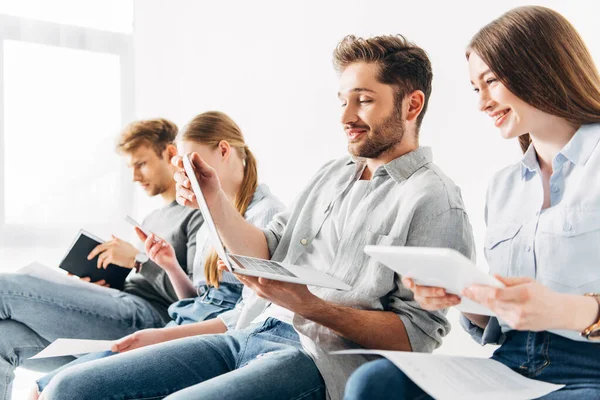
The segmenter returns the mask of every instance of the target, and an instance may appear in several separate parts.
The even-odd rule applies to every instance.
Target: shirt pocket
[[[400,237],[392,235],[386,235],[374,232],[369,230],[366,234],[365,241],[365,245],[370,245],[393,246],[401,246],[405,244],[405,240]]]
[[[514,223],[503,224],[493,225],[487,228],[484,244],[484,251],[487,262],[489,266],[489,270],[490,274],[498,274],[502,276],[509,276],[511,269],[513,253],[512,248],[513,241],[523,225]]]
[[[348,274],[349,280],[344,280],[352,282],[353,290],[365,294],[373,299],[383,297],[393,289],[395,284],[395,272],[381,263],[364,253],[364,247],[369,245],[392,246],[403,246],[405,243],[405,238],[393,235],[386,235],[368,230],[364,237],[364,245],[360,247],[359,253],[361,258],[360,267],[349,269]]]
[[[538,228],[538,232],[536,249],[539,253],[538,274],[542,280],[549,280],[553,282],[552,286],[565,287],[567,291],[579,293],[587,290],[594,291],[600,291],[600,211],[573,211],[562,214],[562,218],[554,218],[548,221],[541,222]]]

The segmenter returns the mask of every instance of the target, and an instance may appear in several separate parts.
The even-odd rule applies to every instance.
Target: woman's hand
[[[166,271],[172,270],[180,267],[173,246],[163,239],[152,233],[147,237],[140,229],[136,227],[135,230],[138,236],[144,243],[146,253],[151,260]]]
[[[429,311],[436,311],[460,304],[461,300],[459,296],[452,294],[447,294],[445,288],[416,285],[412,279],[403,277],[402,280],[403,285],[414,292],[414,300],[417,301],[422,308]]]
[[[144,347],[150,345],[164,342],[169,340],[169,339],[166,333],[163,329],[144,329],[122,338],[111,347],[111,351],[121,353]]]
[[[520,330],[541,331],[555,329],[565,329],[579,331],[592,324],[598,313],[598,305],[595,299],[588,297],[559,293],[551,290],[534,279],[527,277],[503,277],[496,275],[494,276],[507,286],[500,288],[478,285],[463,290],[462,295],[474,301],[487,307],[495,313],[498,318],[504,321],[513,329]]]

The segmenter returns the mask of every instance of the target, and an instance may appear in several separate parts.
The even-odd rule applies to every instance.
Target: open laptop
[[[183,160],[184,168],[189,179],[205,222],[207,223],[211,239],[219,257],[225,264],[230,272],[233,272],[238,274],[266,278],[274,280],[323,287],[342,290],[349,290],[353,288],[339,279],[312,268],[302,267],[291,264],[232,254],[226,252],[219,235],[204,197],[188,155],[183,155]]]

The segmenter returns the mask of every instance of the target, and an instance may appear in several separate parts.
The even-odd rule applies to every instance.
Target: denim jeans
[[[291,325],[269,318],[263,323],[255,324],[245,329],[231,331],[224,334],[194,336],[145,347],[137,350],[75,366],[59,373],[44,391],[45,400],[68,399],[159,399],[165,397],[170,400],[195,399],[201,398],[212,399],[325,399],[325,384],[315,364],[302,348],[297,334]]]
[[[172,319],[167,326],[178,325],[183,325],[211,319],[226,311],[233,309],[237,303],[241,300],[243,285],[239,284],[221,283],[218,288],[202,285],[197,288],[198,297],[180,300],[172,304],[168,309],[169,315]]]
[[[591,400],[600,398],[600,344],[575,341],[547,332],[509,331],[503,345],[495,351],[492,357],[525,377],[566,386],[543,397],[546,400]],[[404,373],[388,360],[382,359],[364,365],[357,369],[347,382],[345,396],[345,400],[362,399],[387,399],[392,397],[400,399],[432,399],[428,395],[409,379]]]
[[[241,298],[243,286],[240,284],[232,284],[222,283],[218,289],[204,285],[198,287],[198,293],[199,297],[181,300],[172,304],[169,308],[169,315],[174,319],[166,326],[182,325],[214,318],[220,314],[233,308]],[[42,377],[36,381],[39,392],[43,391],[50,382],[58,373],[67,368],[87,362],[117,354],[110,351],[105,352],[91,353],[78,358],[71,362],[56,369]]]
[[[107,339],[116,339],[141,329],[165,326],[165,322],[157,311],[144,299],[127,293],[94,285],[58,284],[25,274],[0,274],[0,400],[7,400],[11,398],[11,389],[14,376],[14,369],[19,366],[42,371],[49,371],[73,359],[72,357],[32,360],[26,360],[42,350],[50,343],[58,338]]]

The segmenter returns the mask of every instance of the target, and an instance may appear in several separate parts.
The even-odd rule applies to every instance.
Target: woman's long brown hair
[[[258,183],[256,159],[246,144],[240,128],[231,118],[222,112],[212,111],[196,115],[184,128],[178,136],[177,140],[195,142],[203,145],[217,147],[221,141],[227,141],[231,147],[235,149],[244,163],[244,174],[242,184],[234,202],[235,208],[244,215],[252,199]],[[218,287],[221,275],[218,269],[218,254],[213,250],[206,258],[204,266],[205,277],[208,285]]]
[[[538,6],[526,6],[513,9],[482,28],[472,39],[467,49],[467,60],[473,51],[482,59],[496,76],[513,94],[534,107],[546,113],[563,118],[575,125],[579,125],[600,122],[600,75],[586,46],[579,34],[566,18],[554,10]],[[518,138],[522,151],[526,151],[531,141],[529,134],[524,134]]]

